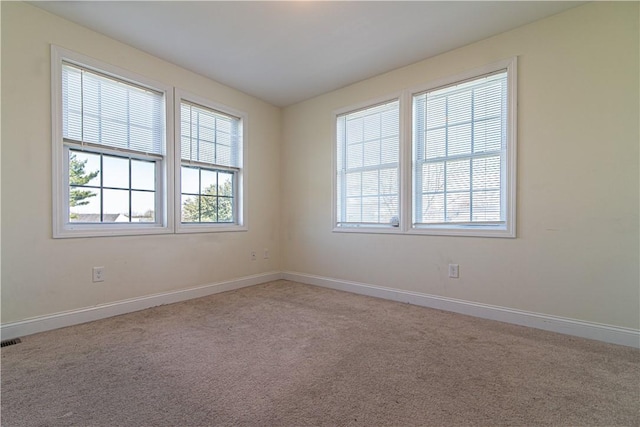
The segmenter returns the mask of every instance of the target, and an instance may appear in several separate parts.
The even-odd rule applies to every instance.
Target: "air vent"
[[[5,347],[17,344],[21,342],[22,341],[18,338],[14,339],[5,340],[0,342],[0,347]]]

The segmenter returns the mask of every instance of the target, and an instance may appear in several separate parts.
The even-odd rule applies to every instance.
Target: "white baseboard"
[[[137,311],[161,305],[174,303],[259,284],[281,279],[281,272],[270,272],[191,288],[124,300],[81,309],[52,314],[0,325],[0,335],[2,340],[6,340],[33,334],[101,319]]]
[[[450,298],[394,289],[294,272],[270,272],[201,286],[120,301],[91,307],[48,315],[0,325],[0,335],[2,340],[6,340],[137,311],[161,305],[178,302],[282,279],[406,303],[514,324],[636,348],[640,348],[640,330],[600,324],[466,301]]]
[[[612,326],[530,312],[455,299],[370,285],[362,283],[341,280],[293,272],[282,272],[282,279],[375,297],[437,309],[534,328],[636,348],[640,348],[640,330]]]

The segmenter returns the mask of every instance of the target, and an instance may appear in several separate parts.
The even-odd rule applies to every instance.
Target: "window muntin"
[[[136,158],[105,154],[100,152],[82,151],[68,149],[69,175],[69,222],[74,223],[130,223],[134,222],[155,223],[157,207],[156,178],[159,165],[157,160],[143,160]]]
[[[492,225],[504,223],[506,216],[506,192],[502,190],[505,182],[508,114],[507,103],[507,71],[499,72],[454,85],[425,92],[413,96],[414,196],[413,227],[450,224],[471,225]]]
[[[336,119],[337,201],[337,227],[361,226],[368,227],[397,226],[399,211],[399,155],[400,143],[399,100],[394,100],[385,103],[338,115]]]
[[[180,198],[181,202],[180,217],[181,225],[200,227],[205,225],[216,226],[242,225],[239,194],[243,161],[243,118],[182,99],[180,105]]]
[[[182,186],[181,197],[182,209],[181,222],[186,223],[234,223],[235,216],[234,209],[236,204],[234,198],[234,179],[235,173],[231,172],[191,166],[183,166],[181,170],[182,178]]]

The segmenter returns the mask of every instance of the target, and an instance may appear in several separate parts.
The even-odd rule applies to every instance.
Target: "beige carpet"
[[[22,343],[2,348],[1,383],[1,422],[3,426],[328,426],[599,425],[640,426],[640,352],[634,349],[284,281],[271,283],[22,338]]]

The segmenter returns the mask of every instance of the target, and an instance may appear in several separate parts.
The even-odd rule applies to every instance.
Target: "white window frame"
[[[192,233],[215,232],[248,231],[248,207],[247,164],[248,118],[248,114],[183,90],[176,88],[174,98],[175,123],[174,150],[175,189],[174,200],[176,200],[174,212],[176,233]],[[235,173],[234,203],[235,223],[182,223],[182,195],[181,174],[183,162],[181,152],[181,105],[183,101],[197,105],[231,116],[240,118],[242,130],[241,165]],[[225,169],[199,163],[194,166],[212,170]]]
[[[173,165],[170,160],[173,155],[173,88],[134,73],[75,52],[52,45],[51,50],[52,148],[52,204],[53,238],[62,238],[154,234],[173,233],[173,209],[168,209],[173,203]],[[164,155],[156,164],[157,171],[156,198],[156,221],[152,223],[74,223],[69,221],[69,169],[68,158],[69,146],[63,142],[62,115],[62,66],[63,62],[77,65],[89,70],[162,93],[164,98],[165,125],[164,134]],[[105,147],[94,147],[90,151],[112,155],[130,155]],[[131,155],[131,158],[147,159],[145,156]]]
[[[507,59],[452,76],[436,80],[420,86],[403,90],[400,94],[390,95],[334,111],[333,116],[333,135],[334,139],[332,161],[332,231],[337,232],[345,232],[420,235],[435,235],[481,237],[516,238],[516,175],[517,123],[517,56]],[[413,97],[427,91],[479,78],[503,70],[507,70],[507,104],[508,102],[505,166],[501,191],[504,198],[504,222],[491,224],[487,223],[463,224],[452,223],[433,225],[413,225],[414,194],[413,129]],[[398,227],[381,225],[374,227],[354,226],[346,227],[337,225],[337,207],[337,118],[347,112],[374,106],[383,102],[400,98],[400,164],[399,168],[400,222]]]

